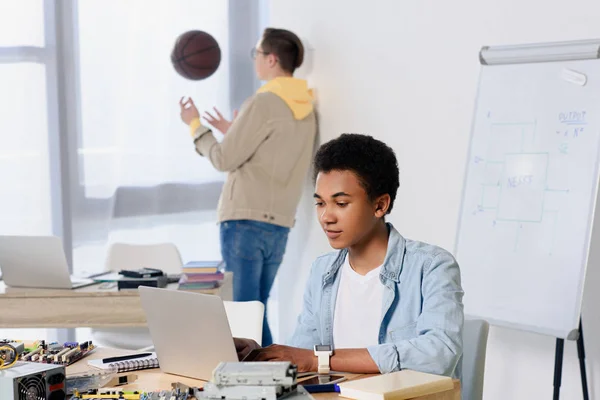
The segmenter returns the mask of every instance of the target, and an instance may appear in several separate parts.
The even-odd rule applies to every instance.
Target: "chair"
[[[227,316],[233,337],[247,338],[255,340],[261,346],[264,312],[264,305],[258,301],[240,302],[224,301],[224,304]]]
[[[123,269],[135,269],[144,267],[151,268],[158,268],[169,274],[174,274],[181,273],[183,263],[179,252],[176,246],[172,243],[165,243],[145,245],[139,245],[120,243],[114,243],[109,250],[105,266],[106,270],[116,272]]]
[[[461,390],[462,394],[462,400],[481,400],[483,396],[484,374],[487,343],[489,329],[489,325],[486,321],[478,319],[465,319],[463,330],[463,349]]]
[[[171,243],[166,243],[146,245],[139,245],[116,243],[110,247],[105,265],[105,270],[118,272],[123,269],[154,268],[160,269],[169,274],[181,273],[183,263],[177,247]],[[102,346],[133,350],[151,347],[152,343],[148,328],[134,328],[92,328],[93,341]]]

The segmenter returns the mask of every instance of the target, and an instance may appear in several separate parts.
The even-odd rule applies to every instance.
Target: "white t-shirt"
[[[381,282],[379,277],[381,266],[363,276],[354,271],[350,264],[347,256],[341,270],[341,274],[334,312],[333,333],[334,348],[363,348],[378,344],[379,328],[380,330],[384,286]]]

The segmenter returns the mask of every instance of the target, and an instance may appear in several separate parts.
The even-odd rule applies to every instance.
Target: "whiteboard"
[[[600,129],[600,63],[597,59],[540,62],[538,51],[536,62],[509,62],[482,66],[472,129],[455,253],[461,268],[466,315],[487,319],[490,323],[563,338],[575,339],[579,322],[586,267],[588,262],[594,215],[598,193]],[[482,51],[482,64],[486,61]]]

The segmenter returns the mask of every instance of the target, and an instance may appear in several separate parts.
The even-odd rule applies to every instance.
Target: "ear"
[[[383,218],[387,213],[389,209],[391,201],[391,198],[389,194],[385,194],[380,196],[376,199],[374,203],[375,207],[375,213],[374,213],[376,218]]]
[[[278,60],[277,56],[271,53],[267,55],[268,65],[272,68],[276,66],[278,62]]]

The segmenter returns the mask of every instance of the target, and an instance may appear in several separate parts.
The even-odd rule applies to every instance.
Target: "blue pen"
[[[336,384],[317,384],[313,385],[302,385],[305,390],[310,393],[340,393],[340,389],[338,385]]]

